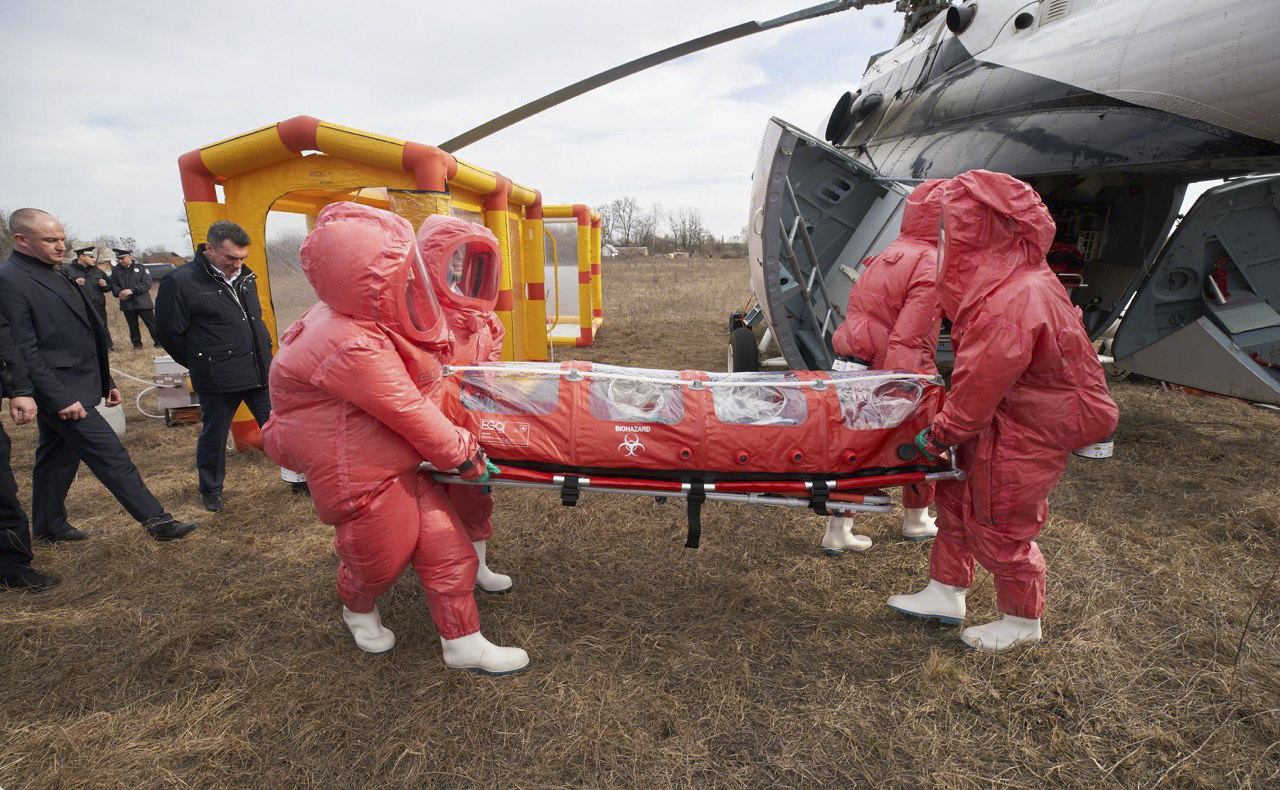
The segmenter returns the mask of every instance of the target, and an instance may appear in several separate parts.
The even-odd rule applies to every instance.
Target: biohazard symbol
[[[625,450],[627,456],[634,456],[640,451],[644,449],[643,445],[636,434],[632,433],[626,434],[623,442],[619,446],[618,450]]]

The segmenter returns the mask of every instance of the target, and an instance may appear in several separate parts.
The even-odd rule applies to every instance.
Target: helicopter
[[[858,85],[840,96],[816,134],[775,117],[768,122],[753,175],[747,237],[754,305],[730,317],[729,369],[830,369],[834,358],[830,342],[864,262],[896,237],[904,201],[914,183],[980,168],[1007,173],[1028,182],[1041,196],[1058,226],[1058,239],[1078,253],[1079,271],[1062,280],[1110,368],[1256,402],[1280,405],[1280,174],[1280,137],[1280,64],[1272,38],[1280,23],[1280,3],[1269,0],[847,0],[819,5],[773,20],[746,23],[646,56],[554,92],[441,145],[450,151],[569,98],[678,56],[805,19],[894,1],[904,24],[895,46],[872,57]],[[1203,195],[1182,217],[1178,215],[1189,183],[1227,179]],[[945,335],[939,353],[950,353]]]

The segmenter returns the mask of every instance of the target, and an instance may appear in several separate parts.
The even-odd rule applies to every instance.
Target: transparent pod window
[[[590,374],[589,395],[589,410],[594,419],[630,423],[646,423],[669,424],[679,423],[684,417],[684,386],[671,372],[610,366],[595,364],[591,373],[607,374],[599,377]]]
[[[765,426],[794,426],[803,424],[807,418],[807,405],[803,389],[798,387],[769,387],[753,386],[747,387],[715,386],[710,388],[716,418],[723,423]],[[797,377],[792,373],[755,373],[710,374],[710,380],[716,382],[751,382],[796,381]]]
[[[883,374],[868,374],[856,372],[844,373],[834,372],[832,377],[841,408],[843,422],[848,428],[856,430],[883,430],[896,428],[914,414],[923,396],[927,382],[919,379],[885,379]]]
[[[485,371],[467,371],[462,374],[461,389],[461,403],[467,410],[499,414],[523,415],[545,415],[553,413],[558,407],[560,376],[556,373]]]

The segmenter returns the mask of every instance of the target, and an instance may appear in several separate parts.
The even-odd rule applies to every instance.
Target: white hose
[[[140,413],[145,416],[156,419],[164,419],[165,414],[154,414],[147,411],[141,406],[141,399],[148,393],[159,388],[154,382],[137,377],[114,368],[110,368],[111,373],[115,376],[119,376],[148,386],[140,392],[138,394],[135,399],[135,406]]]
[[[120,376],[147,385],[154,385],[154,381],[140,378],[129,374],[114,368],[110,368],[111,373],[116,376]]]
[[[138,411],[145,416],[158,419],[164,419],[165,414],[153,414],[145,410],[141,405],[141,401],[142,397],[153,390],[157,389],[157,385],[152,385],[139,392],[135,399],[135,405]]]

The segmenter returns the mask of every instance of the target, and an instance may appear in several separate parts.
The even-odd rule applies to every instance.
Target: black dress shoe
[[[135,350],[140,350],[144,347],[140,344],[136,344],[131,347]]]
[[[224,510],[225,504],[222,494],[208,494],[202,496],[203,507],[208,511],[217,513]]]
[[[23,590],[31,592],[41,592],[49,589],[59,584],[61,580],[57,577],[42,574],[29,567],[24,567],[19,570],[0,576],[0,590]]]
[[[48,543],[69,542],[82,541],[97,533],[95,530],[82,530],[68,527],[70,528],[57,533],[36,535],[35,539]]]
[[[170,541],[182,538],[198,527],[198,523],[181,522],[171,517],[159,518],[144,523],[145,530],[157,541]]]

